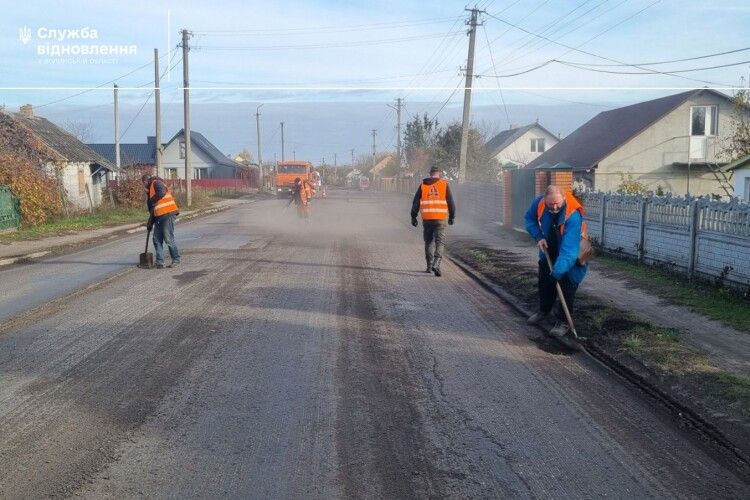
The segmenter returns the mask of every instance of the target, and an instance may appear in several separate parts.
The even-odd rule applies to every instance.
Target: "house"
[[[552,165],[567,163],[573,167],[575,177],[580,177],[593,184],[594,189],[601,191],[615,191],[626,176],[645,185],[647,189],[655,191],[659,189],[679,195],[700,195],[719,194],[725,196],[733,196],[733,187],[719,166],[728,162],[722,153],[722,145],[733,132],[733,104],[729,96],[711,89],[696,89],[603,112],[599,114],[527,165],[526,168],[534,168],[544,163]]]
[[[244,169],[248,168],[226,156],[204,136],[199,132],[191,131],[191,162],[193,179],[227,179],[240,178]],[[185,179],[185,173],[184,164],[186,148],[183,129],[177,133],[163,146],[162,163],[165,178]]]
[[[746,202],[750,202],[750,155],[747,155],[723,167],[722,170],[728,174],[730,178],[732,178],[734,186],[734,196],[739,199]]]
[[[496,135],[486,143],[485,147],[491,159],[495,159],[501,167],[522,167],[538,157],[547,150],[559,142],[558,138],[538,123],[536,122],[522,127],[512,127]]]
[[[65,200],[70,206],[81,209],[87,209],[100,205],[102,200],[102,192],[106,184],[106,180],[118,172],[115,165],[83,143],[70,133],[42,117],[34,115],[32,105],[23,105],[18,113],[0,112],[0,133],[13,134],[20,141],[34,144],[17,144],[17,149],[26,151],[35,150],[34,159],[40,162],[40,167],[57,177],[66,195]]]
[[[156,164],[156,140],[155,136],[147,136],[147,143],[120,143],[120,167],[125,169],[134,168],[148,168],[153,169]],[[98,143],[96,144],[88,144],[89,147],[114,164],[118,164],[115,157],[115,143]]]

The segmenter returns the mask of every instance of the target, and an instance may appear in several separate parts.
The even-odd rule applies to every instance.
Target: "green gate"
[[[521,169],[511,171],[512,179],[512,225],[518,228],[525,228],[524,217],[536,195],[535,192],[535,169]]]
[[[4,185],[0,185],[0,231],[16,228],[20,225],[20,214],[18,202],[11,192],[9,187]]]

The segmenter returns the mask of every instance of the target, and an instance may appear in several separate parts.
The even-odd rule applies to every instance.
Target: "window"
[[[750,177],[746,177],[744,181],[744,201],[749,202],[750,202]]]
[[[208,169],[206,168],[194,168],[193,171],[193,179],[198,180],[204,179],[208,179],[209,178],[208,173]]]
[[[84,194],[86,191],[86,176],[83,170],[79,170],[78,173],[78,188],[79,194]]]
[[[185,141],[180,141],[179,144],[179,158],[181,159],[185,159],[186,155],[186,145]]]
[[[278,173],[289,174],[306,174],[306,166],[302,165],[292,165],[278,164]]]
[[[530,151],[533,152],[537,152],[541,153],[545,151],[545,139],[543,138],[538,138],[534,139],[531,139],[531,144]]]
[[[177,168],[166,168],[165,170],[166,178],[171,179],[176,179],[178,175],[177,174]]]
[[[717,135],[718,115],[718,106],[693,106],[689,109],[691,110],[690,125],[690,136],[713,136]]]

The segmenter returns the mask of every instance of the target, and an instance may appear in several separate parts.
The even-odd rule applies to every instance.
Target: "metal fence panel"
[[[511,171],[512,181],[512,224],[516,227],[521,228],[525,228],[524,216],[536,196],[535,173],[535,169],[519,169]]]
[[[0,230],[5,230],[15,228],[20,225],[20,212],[18,202],[11,192],[9,186],[0,185]]]

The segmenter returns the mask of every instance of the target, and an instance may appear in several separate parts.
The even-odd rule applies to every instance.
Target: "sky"
[[[160,49],[163,103],[182,103],[182,50],[177,48],[180,28],[191,30],[189,62],[192,104],[242,104],[250,109],[263,102],[263,111],[296,103],[346,104],[380,103],[383,110],[361,129],[389,129],[395,113],[389,106],[398,97],[404,98],[406,118],[425,113],[454,113],[461,106],[468,46],[465,1],[278,1],[173,1],[135,0],[121,2],[71,1],[8,2],[0,19],[0,103],[12,110],[25,103],[33,103],[38,114],[70,112],[68,119],[93,119],[112,106],[112,84],[118,83],[123,109],[152,107],[153,48]],[[721,0],[480,0],[477,6],[483,10],[477,30],[473,105],[476,109],[495,108],[498,125],[518,124],[523,105],[558,107],[573,104],[596,111],[679,92],[683,88],[710,86],[730,93],[750,71],[750,50],[693,60],[643,67],[594,65],[639,64],[683,59],[747,48],[750,3]],[[51,55],[38,53],[46,48],[84,51],[98,45],[136,49],[117,55]],[[669,75],[659,73],[742,63],[738,65]],[[131,129],[141,135],[150,128],[136,120]],[[67,33],[65,41],[53,39],[54,29]],[[91,32],[95,29],[97,38],[69,38]],[[24,27],[27,37],[24,44],[18,31]],[[316,120],[314,111],[299,119]],[[105,130],[109,125],[94,123],[96,130]]]

